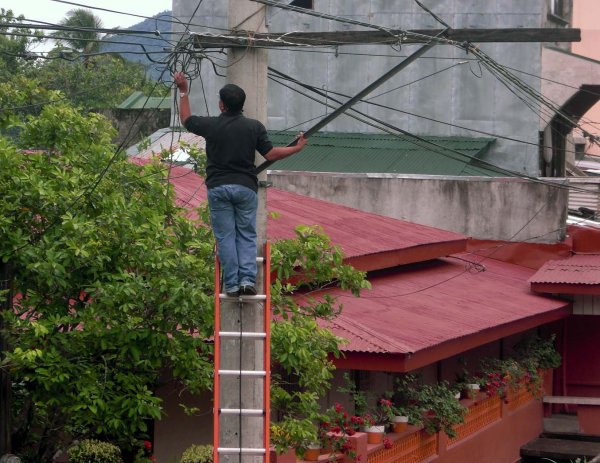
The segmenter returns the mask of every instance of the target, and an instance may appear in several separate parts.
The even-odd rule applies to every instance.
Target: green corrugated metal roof
[[[321,132],[311,136],[308,143],[300,153],[277,162],[272,168],[278,170],[320,172],[365,173],[394,173],[436,175],[454,175],[499,176],[492,168],[477,165],[477,161],[470,158],[480,156],[488,150],[494,138],[443,137],[425,136],[420,137],[445,148],[440,148],[424,142],[416,141],[412,137],[383,134],[335,133]],[[286,145],[296,136],[297,132],[280,132],[270,131],[269,136],[274,145]]]
[[[170,97],[149,97],[138,91],[134,91],[129,97],[116,107],[122,109],[170,109]]]

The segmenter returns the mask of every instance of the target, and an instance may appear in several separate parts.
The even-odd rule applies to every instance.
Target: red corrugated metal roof
[[[530,283],[562,283],[579,284],[600,285],[600,254],[596,255],[574,255],[566,259],[560,260],[552,260],[545,263],[529,280]]]
[[[600,254],[594,254],[592,255],[574,255],[568,258],[560,260],[552,260],[545,263],[529,280],[532,290],[540,292],[556,293],[585,294],[600,294]]]
[[[568,302],[535,295],[529,291],[527,280],[535,272],[531,269],[466,253],[463,258],[476,262],[483,259],[485,270],[481,272],[461,260],[446,258],[392,268],[389,260],[377,268],[388,268],[369,274],[373,289],[363,292],[361,298],[354,298],[336,289],[327,290],[329,294],[342,296],[344,311],[340,317],[329,323],[336,334],[350,340],[345,349],[347,361],[355,362],[351,356],[376,353],[385,362],[375,365],[371,356],[362,368],[395,371],[408,371],[506,336],[568,316],[571,307]],[[463,249],[467,238],[458,234],[381,216],[271,188],[267,194],[267,209],[280,217],[268,219],[268,236],[272,239],[291,238],[297,225],[320,224],[335,244],[340,245],[350,260],[365,257],[375,262],[383,255],[395,255],[395,264],[420,261],[450,254],[449,249],[459,247]],[[196,206],[207,199],[202,179],[188,169],[175,167],[170,175],[180,205]],[[396,255],[413,249],[414,255]],[[433,249],[429,254],[422,249]]]
[[[542,319],[546,321],[562,318],[570,313],[568,302],[536,295],[530,292],[527,281],[534,271],[527,268],[490,259],[482,260],[486,271],[478,271],[461,260],[444,258],[436,261],[410,265],[394,271],[384,271],[370,274],[371,290],[363,291],[359,299],[346,295],[340,290],[327,291],[331,295],[342,295],[343,314],[329,324],[334,332],[350,341],[342,350],[349,353],[383,353],[413,356],[436,347],[445,348],[443,358],[452,355],[451,347],[446,345],[454,342],[456,352],[467,350],[470,337],[483,334],[484,343],[526,329],[525,325],[538,326]],[[464,254],[463,257],[476,262],[482,258]],[[464,347],[458,348],[455,341],[462,341]]]
[[[467,239],[464,235],[357,210],[351,208],[270,187],[267,191],[267,208],[269,212],[277,212],[276,217],[268,217],[267,232],[269,239],[275,240],[295,237],[294,228],[299,225],[321,225],[334,244],[341,246],[347,261],[362,270],[371,270],[385,268],[444,256],[465,250]],[[203,179],[188,169],[181,167],[172,167],[170,176],[175,192],[178,206],[194,207],[207,200]],[[147,162],[138,158],[135,162],[142,163]]]

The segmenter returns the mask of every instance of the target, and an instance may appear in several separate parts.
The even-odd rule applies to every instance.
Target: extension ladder
[[[219,463],[221,455],[239,455],[241,463],[243,456],[263,457],[263,463],[269,463],[269,453],[270,441],[269,437],[270,419],[270,321],[271,317],[270,302],[270,246],[267,241],[264,250],[264,257],[257,257],[258,272],[262,269],[263,279],[263,293],[252,296],[244,296],[230,297],[221,292],[220,281],[220,263],[217,255],[215,265],[215,296],[215,322],[214,345],[214,388],[213,411],[213,463]],[[242,417],[255,418],[262,421],[263,442],[260,448],[244,447],[242,440]],[[262,408],[244,408],[242,402],[242,378],[253,380],[263,380]],[[263,370],[242,369],[242,346],[244,342],[262,342],[263,350]],[[238,447],[221,447],[221,421],[224,416],[239,416],[239,425]],[[259,304],[263,302],[263,330],[258,332],[243,330],[244,306],[248,304]],[[239,369],[221,369],[222,355],[221,348],[227,341],[238,341],[240,346],[239,359]],[[235,377],[239,378],[238,407],[234,408],[222,408],[221,403],[226,400],[231,404],[233,397],[221,397],[221,379]],[[239,329],[231,331],[222,331],[221,306],[223,302],[238,304],[238,321]]]

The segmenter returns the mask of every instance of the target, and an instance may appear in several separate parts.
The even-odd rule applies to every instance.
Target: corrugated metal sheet
[[[338,133],[317,133],[311,137],[306,147],[298,154],[277,162],[272,168],[280,170],[320,172],[375,173],[394,173],[444,175],[466,175],[499,176],[493,169],[479,165],[470,158],[481,155],[487,151],[494,139],[490,138],[441,137],[424,136],[423,138],[443,147],[439,148],[420,142],[415,142],[411,137],[398,137],[382,134]],[[285,145],[294,139],[296,133],[288,132],[269,132],[270,138],[277,145]],[[462,155],[453,151],[459,151]]]
[[[600,178],[570,178],[569,180],[570,184],[574,185],[577,189],[573,188],[569,189],[569,208],[576,210],[582,207],[584,207],[600,212]],[[583,189],[589,191],[580,191]]]
[[[164,97],[148,96],[139,91],[134,91],[127,99],[116,107],[120,109],[170,109],[171,105],[171,99],[170,94]]]
[[[371,276],[372,290],[363,291],[359,299],[342,295],[340,290],[327,291],[333,296],[339,295],[344,305],[343,314],[331,323],[334,332],[350,341],[342,350],[349,352],[361,352],[403,354],[414,353],[453,340],[476,334],[494,328],[554,311],[563,311],[568,302],[536,295],[530,292],[527,279],[535,271],[523,267],[489,259],[484,260],[485,272],[473,271],[465,262],[445,257],[437,261],[407,266],[397,270]],[[472,255],[463,255],[465,259],[477,261]]]
[[[575,255],[563,260],[552,260],[545,263],[528,281],[533,284],[539,283],[562,284],[593,285],[600,285],[600,254],[598,255]]]
[[[474,266],[453,258],[444,258],[373,273],[370,279],[373,289],[363,291],[361,298],[350,297],[336,288],[327,290],[328,294],[339,297],[345,308],[342,315],[328,324],[336,334],[349,340],[343,351],[354,352],[403,354],[412,353],[456,339],[553,311],[563,310],[568,303],[530,293],[527,281],[534,271],[527,268],[490,259],[482,260],[486,271],[478,272]],[[340,245],[349,258],[359,255],[374,255],[414,247],[424,247],[458,239],[465,239],[462,235],[368,213],[271,188],[267,196],[267,209],[280,215],[269,219],[268,234],[270,239],[294,237],[294,227],[300,224],[320,224],[336,244]],[[170,173],[179,204],[194,207],[206,200],[206,191],[202,179],[190,170],[175,166]],[[466,253],[461,257],[468,260],[481,259]],[[148,161],[137,158],[140,165]]]

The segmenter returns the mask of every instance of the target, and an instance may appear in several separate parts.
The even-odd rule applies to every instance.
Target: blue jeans
[[[258,203],[257,193],[243,185],[227,184],[208,189],[208,197],[212,227],[217,243],[218,253],[223,273],[223,285],[226,292],[233,292],[238,291],[241,285],[255,285],[257,268],[256,262],[257,252],[256,215]]]

